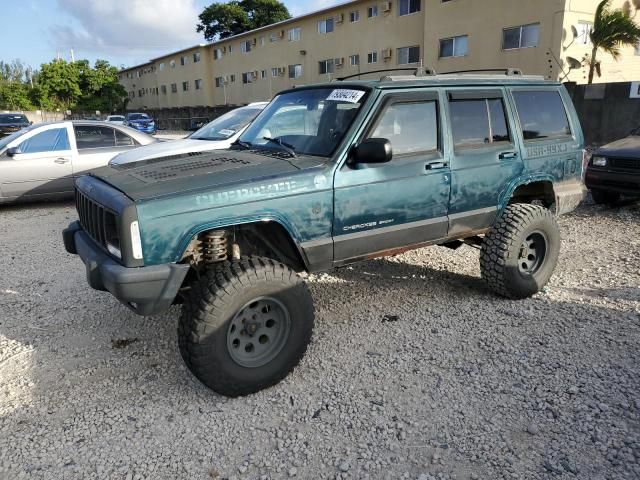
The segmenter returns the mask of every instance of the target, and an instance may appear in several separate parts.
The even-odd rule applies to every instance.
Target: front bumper
[[[640,173],[622,172],[617,172],[605,170],[597,170],[589,167],[586,172],[585,179],[586,184],[589,189],[594,189],[607,191],[636,196],[640,195]]]
[[[108,291],[120,301],[138,314],[144,316],[156,314],[168,309],[173,302],[189,269],[189,265],[171,264],[134,268],[127,268],[117,263],[101,250],[82,229],[78,221],[72,223],[63,232],[63,239],[66,251],[78,255],[85,265],[87,281],[92,288],[102,291]]]
[[[153,134],[156,133],[157,129],[157,127],[155,126],[151,127],[139,126],[132,125],[132,129],[133,128],[141,132],[149,134]]]

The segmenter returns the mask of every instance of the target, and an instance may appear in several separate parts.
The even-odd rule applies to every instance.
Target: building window
[[[246,73],[242,73],[242,82],[243,84],[247,84],[252,83],[254,78],[253,76],[253,72],[244,72]]]
[[[351,55],[349,58],[350,66],[357,66],[361,63],[360,62],[359,54],[354,54],[356,55]]]
[[[267,70],[261,70],[261,78],[263,79],[267,78]]]
[[[202,87],[202,79],[197,79],[194,81],[194,85],[196,90],[200,90]]]
[[[214,60],[218,60],[222,58],[223,54],[223,52],[221,48],[218,48],[214,49]]]
[[[171,60],[170,62],[170,66],[171,68],[175,68],[176,64],[175,60]]]
[[[476,147],[484,148],[489,144],[499,142],[510,142],[510,137],[502,98],[488,98],[458,99],[454,96],[450,102],[451,124],[454,144],[455,148]]]
[[[593,23],[589,22],[581,21],[576,25],[577,35],[575,41],[580,44],[587,45],[591,43],[590,35],[593,29]]]
[[[319,62],[319,74],[330,74],[335,72],[335,60],[333,59],[327,59],[329,60],[324,60]]]
[[[459,36],[440,40],[439,58],[460,57],[468,55],[468,36]]]
[[[376,52],[369,52],[367,55],[367,62],[368,64],[372,64],[377,63],[378,59],[378,53]]]
[[[279,76],[278,68],[277,67],[273,67],[271,70],[272,77],[276,77]]]
[[[360,12],[358,11],[353,11],[349,13],[350,17],[350,22],[353,23],[358,22],[360,17]]]
[[[185,56],[181,56],[180,59],[181,66],[182,66],[186,65],[187,61],[187,57]]]
[[[193,62],[196,63],[200,62],[201,58],[201,54],[200,52],[197,52],[193,53]]]
[[[288,41],[300,41],[301,37],[301,29],[300,27],[296,27],[288,30]]]
[[[159,88],[161,88],[161,93],[163,94],[167,94],[167,89],[166,85],[163,85]]]
[[[260,45],[263,46],[265,45],[265,38],[264,36],[260,36],[259,39]]]
[[[272,43],[277,41],[279,37],[277,33],[275,32],[273,33],[271,33],[269,37],[269,41]]]
[[[420,46],[412,46],[410,47],[403,47],[397,49],[397,59],[398,65],[417,63],[420,61]]]
[[[165,63],[163,62],[159,64],[159,71],[160,71],[164,70],[165,66]]]
[[[332,32],[334,29],[334,19],[332,18],[327,18],[329,19],[325,19],[318,22],[318,32],[321,34],[326,34]]]
[[[398,15],[401,16],[407,15],[419,12],[421,9],[421,4],[420,0],[398,0]]]
[[[185,92],[189,90],[189,82],[187,81],[183,82],[182,83],[182,90]]]
[[[176,83],[172,83],[171,86],[171,92],[173,93],[177,93],[177,85]]]
[[[229,54],[231,54],[233,51],[233,45],[228,45],[227,49]]]
[[[523,48],[534,47],[538,45],[539,39],[539,24],[531,24],[505,29],[503,31],[503,49],[505,50]]]
[[[224,77],[216,77],[215,80],[215,84],[216,88],[220,88],[224,86],[225,84],[225,82]]]
[[[249,41],[245,41],[240,44],[242,53],[247,53],[251,51],[251,42]]]
[[[234,83],[235,81],[235,74],[231,74],[229,77],[229,81],[230,83]]]
[[[378,7],[379,6],[375,5],[373,6],[368,7],[367,12],[368,19],[369,18],[378,17]]]
[[[297,64],[295,65],[289,65],[288,68],[288,75],[290,79],[293,79],[302,77],[302,66],[301,64]]]

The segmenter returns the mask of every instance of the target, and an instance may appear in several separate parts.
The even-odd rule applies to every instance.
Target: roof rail
[[[398,72],[407,71],[413,72],[413,77],[419,77],[431,75],[436,75],[436,72],[430,68],[420,67],[416,68],[414,67],[412,68],[398,68],[384,69],[362,72],[355,74],[337,78],[334,80],[342,81],[357,77],[364,75],[374,74],[379,73]],[[392,78],[389,76],[383,76],[381,80]]]
[[[478,73],[503,73],[508,76],[524,76],[522,70],[515,68],[493,68],[489,69],[476,69],[464,70],[445,72],[442,73],[443,75],[448,74],[455,74]]]

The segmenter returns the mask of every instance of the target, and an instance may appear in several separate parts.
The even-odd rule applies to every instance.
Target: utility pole
[[[75,63],[74,51],[72,47],[70,50],[71,63]]]

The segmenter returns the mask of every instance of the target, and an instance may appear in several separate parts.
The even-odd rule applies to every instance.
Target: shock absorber
[[[226,232],[223,230],[217,230],[215,231],[211,231],[206,233],[203,239],[203,252],[204,262],[207,264],[212,264],[222,262],[227,260],[227,245]]]

